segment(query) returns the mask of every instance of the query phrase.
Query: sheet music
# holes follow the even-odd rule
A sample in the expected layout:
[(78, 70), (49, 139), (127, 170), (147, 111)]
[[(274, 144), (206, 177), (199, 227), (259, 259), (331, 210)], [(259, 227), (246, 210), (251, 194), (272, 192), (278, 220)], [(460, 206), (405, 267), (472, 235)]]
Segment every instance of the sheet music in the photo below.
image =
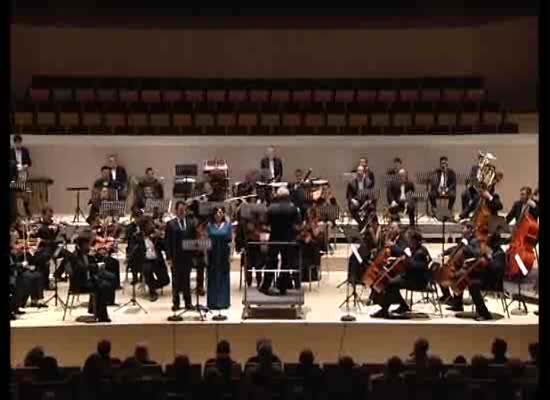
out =
[(363, 260), (358, 251), (359, 245), (357, 244), (351, 244), (351, 249), (355, 257), (360, 264), (364, 263), (363, 262)]

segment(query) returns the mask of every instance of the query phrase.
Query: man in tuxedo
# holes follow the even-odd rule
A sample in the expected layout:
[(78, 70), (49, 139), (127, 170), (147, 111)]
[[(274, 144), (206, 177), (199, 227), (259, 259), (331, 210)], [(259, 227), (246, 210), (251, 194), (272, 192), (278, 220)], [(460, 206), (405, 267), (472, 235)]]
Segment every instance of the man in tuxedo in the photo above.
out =
[(32, 162), (28, 148), (23, 146), (23, 140), (21, 135), (15, 135), (13, 141), (14, 145), (10, 152), (10, 161), (15, 164), (17, 171), (17, 176), (22, 175), (28, 173), (29, 168), (32, 166)]
[(276, 157), (275, 153), (275, 149), (273, 146), (269, 146), (267, 150), (266, 155), (261, 161), (260, 168), (263, 170), (269, 171), (268, 174), (267, 179), (276, 182), (281, 181), (283, 173), (283, 166), (282, 162), (280, 158)]
[(415, 190), (414, 182), (409, 181), (407, 172), (405, 169), (401, 169), (398, 174), (399, 180), (391, 182), (387, 189), (387, 199), (389, 206), (389, 210), (393, 220), (399, 220), (399, 212), (406, 211), (409, 218), (409, 222), (412, 227), (414, 225), (416, 204), (415, 199), (411, 197)]
[(528, 211), (535, 220), (537, 220), (539, 216), (539, 209), (535, 201), (531, 199), (532, 195), (532, 188), (525, 186), (520, 189), (520, 199), (514, 203), (511, 209), (506, 217), (506, 221), (509, 225), (514, 219), (517, 225), (520, 218), (524, 212)]
[[(364, 223), (359, 213), (360, 208), (364, 205), (366, 201), (370, 200), (372, 204), (371, 209), (376, 206), (374, 199), (370, 199), (365, 196), (367, 190), (372, 190), (374, 187), (374, 174), (363, 165), (359, 165), (357, 169), (355, 178), (350, 182), (349, 182), (347, 187), (346, 196), (348, 203), (348, 207), (352, 216), (360, 226)], [(368, 210), (366, 210), (368, 215)]]
[(308, 181), (304, 181), (304, 177), (302, 169), (296, 169), (294, 182), (290, 183), (289, 187), (290, 191), (291, 200), (293, 204), (297, 206), (300, 210), (300, 211), (304, 216), (307, 209), (311, 205), (310, 202), (307, 202), (306, 195), (306, 186), (310, 186), (312, 184)]
[[(270, 205), (267, 212), (267, 224), (271, 227), (270, 242), (293, 242), (296, 240), (297, 228), (301, 223), (301, 215), (298, 208), (290, 201), (288, 188), (278, 188), (277, 195), (277, 201)], [(281, 270), (285, 270), (290, 268), (297, 269), (296, 248), (288, 246), (270, 245), (268, 252), (268, 267), (271, 271), (277, 269), (278, 263), (278, 257), (281, 253)], [(290, 285), (290, 278), (288, 272), (282, 272), (279, 279), (278, 288), (281, 295), (285, 295), (287, 290)], [(270, 294), (269, 290), (273, 281), (274, 273), (269, 271), (265, 276), (262, 285), (259, 290), (265, 294)]]
[(123, 200), (126, 198), (127, 190), (127, 175), (126, 171), (124, 167), (118, 165), (117, 161), (117, 157), (114, 155), (110, 155), (108, 161), (110, 171), (110, 175), (113, 187), (117, 192), (119, 200)]
[(393, 167), (387, 170), (387, 175), (397, 177), (399, 170), (403, 168), (402, 166), (402, 162), (401, 158), (397, 157), (396, 156), (393, 160)]
[[(32, 163), (29, 150), (23, 146), (23, 138), (19, 135), (15, 135), (13, 140), (14, 146), (10, 151), (10, 181), (20, 180), (21, 181), (25, 181), (28, 177)], [(22, 202), (25, 214), (30, 217), (31, 215), (29, 204), (28, 194), (23, 192), (17, 192), (15, 195), (15, 199), (11, 199), (14, 203), (14, 212), (12, 211), (13, 215), (17, 216), (18, 209), (22, 211), (18, 202), (18, 200)]]
[(445, 155), (440, 158), (440, 168), (436, 169), (432, 175), (430, 186), (429, 201), (433, 212), (437, 208), (436, 199), (444, 197), (448, 197), (448, 209), (452, 212), (456, 197), (456, 183), (457, 185), (456, 175), (454, 171), (448, 167), (448, 159)]
[(196, 233), (196, 223), (195, 219), (186, 214), (186, 204), (182, 201), (177, 201), (175, 208), (176, 217), (167, 223), (165, 236), (166, 244), (166, 251), (168, 264), (172, 271), (173, 287), (173, 305), (172, 310), (177, 311), (180, 307), (180, 292), (183, 292), (184, 301), (186, 309), (192, 309), (190, 279), (191, 270), (193, 263), (194, 251), (190, 250), (184, 250), (182, 246), (183, 240), (194, 240)]

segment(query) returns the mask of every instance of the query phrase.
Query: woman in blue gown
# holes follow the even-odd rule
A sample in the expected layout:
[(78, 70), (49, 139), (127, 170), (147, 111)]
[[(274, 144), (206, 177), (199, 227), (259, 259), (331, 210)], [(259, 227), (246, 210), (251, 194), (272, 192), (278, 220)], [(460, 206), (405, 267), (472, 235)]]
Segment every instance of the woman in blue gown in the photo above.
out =
[(212, 220), (207, 227), (207, 232), (212, 244), (211, 248), (208, 253), (208, 266), (207, 307), (212, 310), (220, 310), (230, 308), (230, 261), (232, 230), (232, 226), (225, 216), (224, 210), (216, 207), (213, 211), (213, 216)]

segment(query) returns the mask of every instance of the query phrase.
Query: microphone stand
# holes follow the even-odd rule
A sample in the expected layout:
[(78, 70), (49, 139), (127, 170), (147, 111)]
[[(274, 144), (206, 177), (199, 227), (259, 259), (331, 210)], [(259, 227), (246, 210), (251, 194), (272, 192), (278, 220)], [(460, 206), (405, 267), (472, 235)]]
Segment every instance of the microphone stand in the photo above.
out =
[[(141, 311), (145, 312), (145, 314), (149, 314), (148, 313), (145, 309), (138, 301), (136, 297), (136, 288), (137, 278), (134, 267), (132, 267), (132, 278), (131, 283), (132, 289), (132, 293), (131, 297), (129, 301), (121, 305), (113, 311), (116, 312), (130, 305), (139, 307), (138, 308), (138, 313), (141, 309)], [(132, 251), (136, 251), (133, 248)]]
[[(67, 306), (61, 298), (58, 293), (58, 275), (59, 263), (59, 259), (56, 254), (58, 252), (56, 251), (53, 256), (54, 258), (54, 262), (55, 266), (54, 271), (54, 294), (48, 299), (43, 303), (47, 305), (50, 301), (54, 300), (54, 306), (57, 307), (58, 301), (65, 312)], [(59, 249), (59, 253), (66, 251), (65, 250), (65, 242)]]

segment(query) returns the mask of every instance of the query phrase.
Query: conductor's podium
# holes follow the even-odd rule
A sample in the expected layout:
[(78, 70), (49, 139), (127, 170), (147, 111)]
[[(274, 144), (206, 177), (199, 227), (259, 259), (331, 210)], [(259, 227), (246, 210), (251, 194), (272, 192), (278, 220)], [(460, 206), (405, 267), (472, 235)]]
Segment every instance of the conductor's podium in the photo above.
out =
[[(258, 317), (258, 318), (281, 319), (300, 319), (304, 318), (302, 307), (304, 304), (304, 290), (302, 285), (299, 289), (288, 289), (285, 295), (267, 295), (259, 291), (258, 288), (249, 288), (245, 284), (243, 294), (243, 319)], [(264, 250), (268, 250), (272, 246), (276, 246), (280, 249), (295, 249), (297, 257), (297, 266), (287, 270), (269, 269), (258, 270), (263, 274), (272, 272), (275, 276), (274, 282), (277, 282), (278, 274), (283, 272), (298, 275), (298, 279), (301, 283), (301, 246), (295, 242), (274, 242), (260, 241), (256, 242), (250, 241), (246, 245), (248, 254), (250, 247), (261, 246)], [(241, 267), (247, 269), (246, 263)], [(254, 273), (255, 269), (251, 269)]]

